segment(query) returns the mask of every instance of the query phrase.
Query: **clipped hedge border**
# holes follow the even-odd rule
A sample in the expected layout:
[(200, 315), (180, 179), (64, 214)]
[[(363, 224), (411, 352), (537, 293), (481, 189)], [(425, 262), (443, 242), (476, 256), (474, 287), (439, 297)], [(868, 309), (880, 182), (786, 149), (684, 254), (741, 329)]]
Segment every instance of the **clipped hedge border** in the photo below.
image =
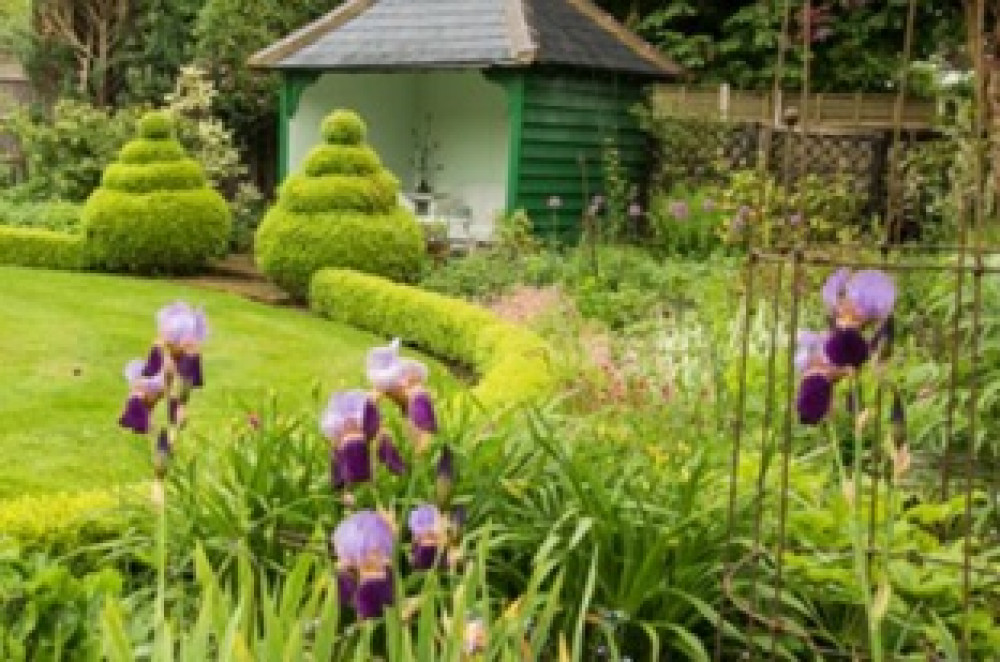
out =
[(125, 495), (121, 490), (96, 490), (87, 492), (29, 495), (0, 501), (0, 540), (12, 539), (22, 546), (31, 548), (69, 545), (106, 538), (120, 533), (121, 523), (119, 507)]
[(86, 255), (83, 237), (49, 230), (15, 227), (0, 226), (0, 265), (6, 265), (64, 270), (80, 270), (86, 267)]
[(472, 391), (474, 397), (489, 411), (545, 396), (553, 390), (555, 378), (550, 366), (548, 347), (535, 333), (501, 320), (483, 308), (438, 294), (349, 270), (325, 269), (314, 274), (311, 283), (309, 301), (312, 309), (321, 315), (387, 337), (399, 337), (434, 355), (470, 366), (480, 379)]

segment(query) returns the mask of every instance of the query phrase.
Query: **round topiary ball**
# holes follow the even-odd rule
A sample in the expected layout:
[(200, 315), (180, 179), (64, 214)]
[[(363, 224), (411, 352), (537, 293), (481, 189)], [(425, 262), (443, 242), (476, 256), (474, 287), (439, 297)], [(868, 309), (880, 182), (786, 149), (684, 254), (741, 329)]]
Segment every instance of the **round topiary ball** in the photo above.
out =
[(139, 125), (139, 133), (140, 137), (152, 140), (165, 139), (171, 139), (174, 135), (174, 125), (172, 115), (167, 111), (153, 111), (145, 114), (140, 120)]
[(200, 165), (188, 157), (174, 136), (172, 119), (168, 113), (154, 112), (146, 115), (140, 122), (139, 137), (122, 148), (118, 159), (105, 170), (100, 187), (93, 192), (84, 205), (81, 221), (85, 235), (85, 250), (91, 267), (107, 271), (154, 274), (195, 272), (210, 258), (224, 253), (231, 228), (231, 214), (227, 203), (208, 183)]
[(321, 125), (321, 134), (327, 143), (337, 145), (361, 145), (366, 139), (367, 130), (364, 122), (357, 113), (348, 110), (338, 109), (329, 114), (323, 121)]
[(414, 216), (398, 204), (399, 182), (381, 163), (372, 149), (364, 143), (365, 126), (355, 113), (341, 110), (334, 112), (323, 121), (322, 130), (325, 142), (311, 151), (300, 172), (290, 176), (280, 188), (277, 203), (268, 211), (257, 230), (255, 248), (258, 266), (275, 282), (300, 300), (306, 298), (311, 277), (316, 271), (328, 267), (348, 268), (400, 281), (413, 281), (419, 273), (425, 250), (423, 236)]

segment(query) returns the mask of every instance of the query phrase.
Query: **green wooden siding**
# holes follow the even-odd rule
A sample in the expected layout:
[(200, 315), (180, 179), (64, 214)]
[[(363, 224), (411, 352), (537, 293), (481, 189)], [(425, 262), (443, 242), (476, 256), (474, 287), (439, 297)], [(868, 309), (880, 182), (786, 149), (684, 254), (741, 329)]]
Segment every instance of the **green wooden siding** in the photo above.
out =
[[(519, 76), (517, 83), (507, 85), (512, 109), (519, 111), (510, 115), (513, 127), (520, 125), (518, 130), (512, 131), (511, 174), (508, 185), (511, 209), (524, 208), (532, 219), (538, 234), (543, 237), (559, 236), (565, 239), (575, 238), (579, 232), (581, 217), (593, 195), (604, 193), (604, 149), (609, 143), (617, 147), (629, 180), (638, 183), (646, 160), (645, 138), (631, 110), (642, 99), (641, 85), (626, 78), (531, 72)], [(562, 198), (562, 207), (555, 213), (546, 204), (553, 195)]]

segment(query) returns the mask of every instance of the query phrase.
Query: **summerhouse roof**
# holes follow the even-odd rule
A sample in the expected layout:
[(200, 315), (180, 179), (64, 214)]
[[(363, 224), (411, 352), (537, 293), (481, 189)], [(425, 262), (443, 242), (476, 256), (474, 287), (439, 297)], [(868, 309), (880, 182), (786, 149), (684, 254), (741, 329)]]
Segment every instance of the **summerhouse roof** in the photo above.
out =
[(250, 66), (277, 69), (343, 70), (386, 69), (522, 67), (536, 64), (575, 67), (666, 78), (680, 74), (680, 68), (588, 0), (349, 0), (332, 11), (251, 57)]

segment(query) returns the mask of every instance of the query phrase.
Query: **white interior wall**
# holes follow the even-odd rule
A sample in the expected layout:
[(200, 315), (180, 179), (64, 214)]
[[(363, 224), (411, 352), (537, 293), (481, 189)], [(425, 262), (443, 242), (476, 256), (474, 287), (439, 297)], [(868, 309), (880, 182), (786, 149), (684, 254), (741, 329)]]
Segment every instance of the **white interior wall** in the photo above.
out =
[[(414, 165), (418, 137), (425, 136), (438, 145), (431, 156), (437, 167), (430, 178), (434, 193), (468, 207), (473, 225), (469, 229), (477, 238), (484, 239), (490, 235), (496, 214), (504, 210), (506, 202), (509, 138), (506, 95), (501, 87), (490, 82), (478, 71), (455, 71), (394, 73), (332, 73), (323, 75), (303, 93), (298, 110), (289, 127), (289, 145), (290, 173), (298, 168), (311, 148), (319, 142), (319, 125), (325, 115), (335, 108), (349, 108), (358, 111), (368, 124), (370, 142), (385, 164), (400, 180), (404, 192), (413, 193), (418, 183)], [(440, 204), (443, 215), (455, 205)]]
[(320, 142), (320, 125), (324, 117), (334, 109), (343, 108), (357, 111), (368, 125), (368, 140), (379, 155), (384, 165), (400, 179), (404, 188), (411, 177), (412, 112), (416, 99), (416, 80), (412, 75), (372, 73), (329, 73), (321, 76), (303, 93), (296, 113), (289, 126), (289, 172), (295, 172), (301, 165), (309, 151)]

